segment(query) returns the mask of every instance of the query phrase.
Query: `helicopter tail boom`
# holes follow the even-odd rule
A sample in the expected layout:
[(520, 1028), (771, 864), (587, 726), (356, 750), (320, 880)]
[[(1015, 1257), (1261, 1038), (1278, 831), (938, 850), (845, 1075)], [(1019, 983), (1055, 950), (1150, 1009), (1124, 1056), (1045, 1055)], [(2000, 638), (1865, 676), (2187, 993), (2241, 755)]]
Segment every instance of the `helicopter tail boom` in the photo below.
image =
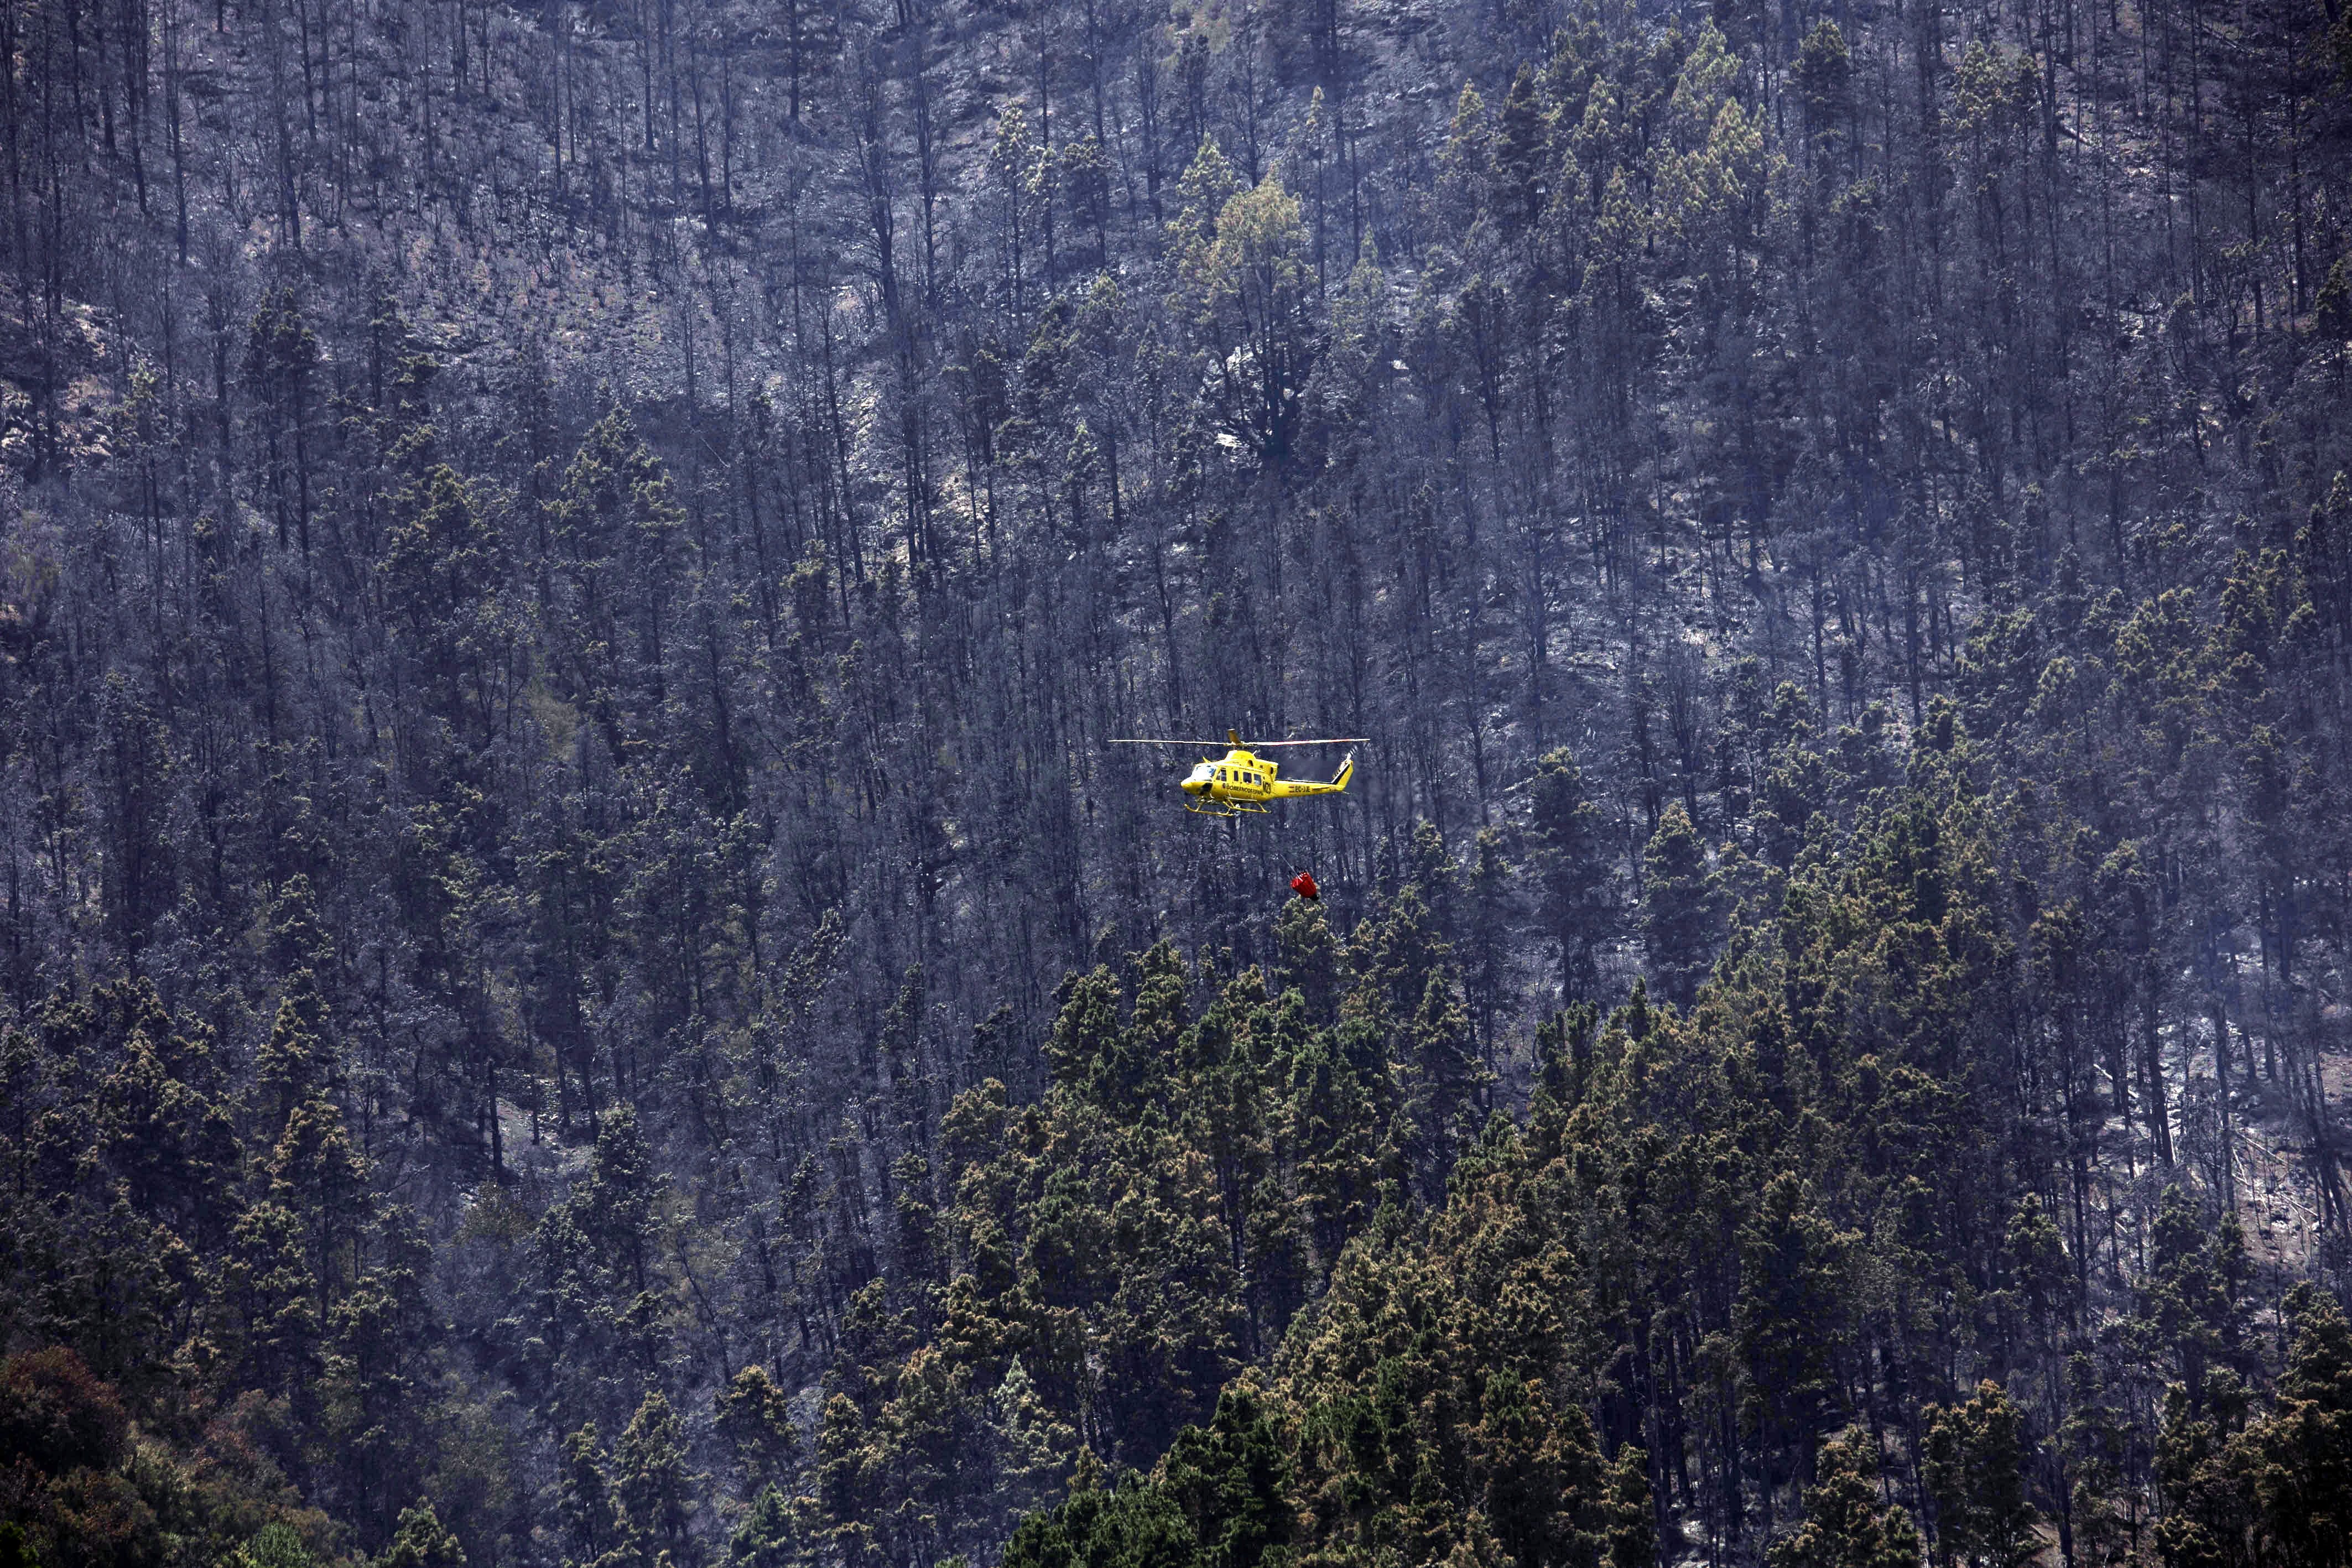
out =
[(1329, 781), (1311, 780), (1285, 780), (1272, 785), (1269, 792), (1274, 798), (1282, 799), (1344, 792), (1352, 776), (1353, 768), (1353, 755), (1350, 751), (1333, 778)]

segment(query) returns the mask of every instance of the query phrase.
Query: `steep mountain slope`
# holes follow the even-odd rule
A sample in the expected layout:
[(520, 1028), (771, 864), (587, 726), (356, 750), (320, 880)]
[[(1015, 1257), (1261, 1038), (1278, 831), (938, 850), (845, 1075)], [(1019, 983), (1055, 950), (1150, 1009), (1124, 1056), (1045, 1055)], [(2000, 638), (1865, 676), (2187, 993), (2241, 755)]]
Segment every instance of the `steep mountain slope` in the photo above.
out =
[[(2340, 1389), (2347, 842), (2344, 706), (2352, 673), (2352, 23), (2302, 4), (2073, 5), (1048, 5), (0, 0), (0, 854), (5, 1150), (0, 1423), (20, 1436), (0, 1502), (41, 1561), (719, 1562), (1345, 1558), (1573, 1563), (2068, 1559), (2341, 1563)], [(1160, 764), (1104, 740), (1224, 730), (1372, 734), (1348, 797), (1225, 825), (1184, 815)]]

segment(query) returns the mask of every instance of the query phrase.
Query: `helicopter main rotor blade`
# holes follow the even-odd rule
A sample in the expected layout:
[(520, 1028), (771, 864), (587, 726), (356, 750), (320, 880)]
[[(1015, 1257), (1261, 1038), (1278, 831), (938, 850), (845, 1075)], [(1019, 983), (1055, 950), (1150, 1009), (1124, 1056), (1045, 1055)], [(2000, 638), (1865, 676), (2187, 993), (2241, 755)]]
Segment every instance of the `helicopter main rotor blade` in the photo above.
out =
[(1276, 747), (1340, 744), (1369, 744), (1371, 737), (1328, 737), (1250, 741), (1162, 738), (1155, 737), (1110, 737), (1107, 743), (1194, 747), (1216, 747), (1238, 745), (1251, 749)]

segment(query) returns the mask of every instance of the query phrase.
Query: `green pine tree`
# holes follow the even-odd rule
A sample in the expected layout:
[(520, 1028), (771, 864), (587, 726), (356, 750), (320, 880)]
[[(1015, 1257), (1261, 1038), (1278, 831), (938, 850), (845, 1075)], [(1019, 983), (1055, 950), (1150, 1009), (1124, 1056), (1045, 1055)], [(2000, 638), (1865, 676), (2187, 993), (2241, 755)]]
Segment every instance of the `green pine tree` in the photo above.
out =
[(625, 1528), (625, 1543), (642, 1562), (652, 1563), (664, 1552), (681, 1560), (688, 1549), (697, 1479), (688, 1469), (682, 1425), (668, 1401), (657, 1391), (649, 1391), (613, 1451), (613, 1488)]
[(1710, 967), (1720, 936), (1721, 914), (1710, 876), (1706, 849), (1680, 800), (1667, 805), (1643, 858), (1643, 928), (1650, 971), (1664, 997), (1687, 1009)]
[(402, 1512), (394, 1537), (384, 1553), (375, 1560), (375, 1568), (466, 1568), (467, 1558), (456, 1534), (442, 1525), (430, 1503), (421, 1500), (416, 1506)]
[(2039, 1513), (2027, 1498), (2024, 1468), (2028, 1458), (2023, 1412), (1999, 1384), (1988, 1378), (1967, 1402), (1950, 1406), (1931, 1406), (1924, 1413), (1926, 1434), (1922, 1448), (1922, 1477), (1927, 1494), (1934, 1505), (1937, 1549), (1947, 1562), (1966, 1562), (1973, 1568), (2025, 1568), (2040, 1555)]
[(1773, 1543), (1769, 1554), (1770, 1568), (1918, 1568), (1922, 1542), (1906, 1511), (1883, 1501), (1877, 1483), (1880, 1466), (1875, 1448), (1867, 1434), (1855, 1428), (1822, 1445), (1815, 1467), (1815, 1483), (1804, 1490), (1805, 1521)]

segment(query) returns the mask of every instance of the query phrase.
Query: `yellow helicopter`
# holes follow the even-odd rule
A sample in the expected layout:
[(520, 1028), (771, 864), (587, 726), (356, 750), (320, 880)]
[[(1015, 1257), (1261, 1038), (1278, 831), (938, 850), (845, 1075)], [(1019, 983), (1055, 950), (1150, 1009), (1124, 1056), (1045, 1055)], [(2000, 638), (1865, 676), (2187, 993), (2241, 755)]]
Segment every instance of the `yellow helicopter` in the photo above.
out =
[[(1344, 792), (1353, 774), (1353, 754), (1350, 750), (1330, 780), (1281, 780), (1277, 763), (1255, 755), (1258, 749), (1278, 747), (1365, 743), (1368, 737), (1241, 742), (1236, 732), (1229, 729), (1224, 757), (1204, 757), (1181, 782), (1188, 811), (1227, 818), (1246, 812), (1265, 812), (1268, 801)], [(1214, 741), (1119, 737), (1111, 744), (1214, 747)]]

